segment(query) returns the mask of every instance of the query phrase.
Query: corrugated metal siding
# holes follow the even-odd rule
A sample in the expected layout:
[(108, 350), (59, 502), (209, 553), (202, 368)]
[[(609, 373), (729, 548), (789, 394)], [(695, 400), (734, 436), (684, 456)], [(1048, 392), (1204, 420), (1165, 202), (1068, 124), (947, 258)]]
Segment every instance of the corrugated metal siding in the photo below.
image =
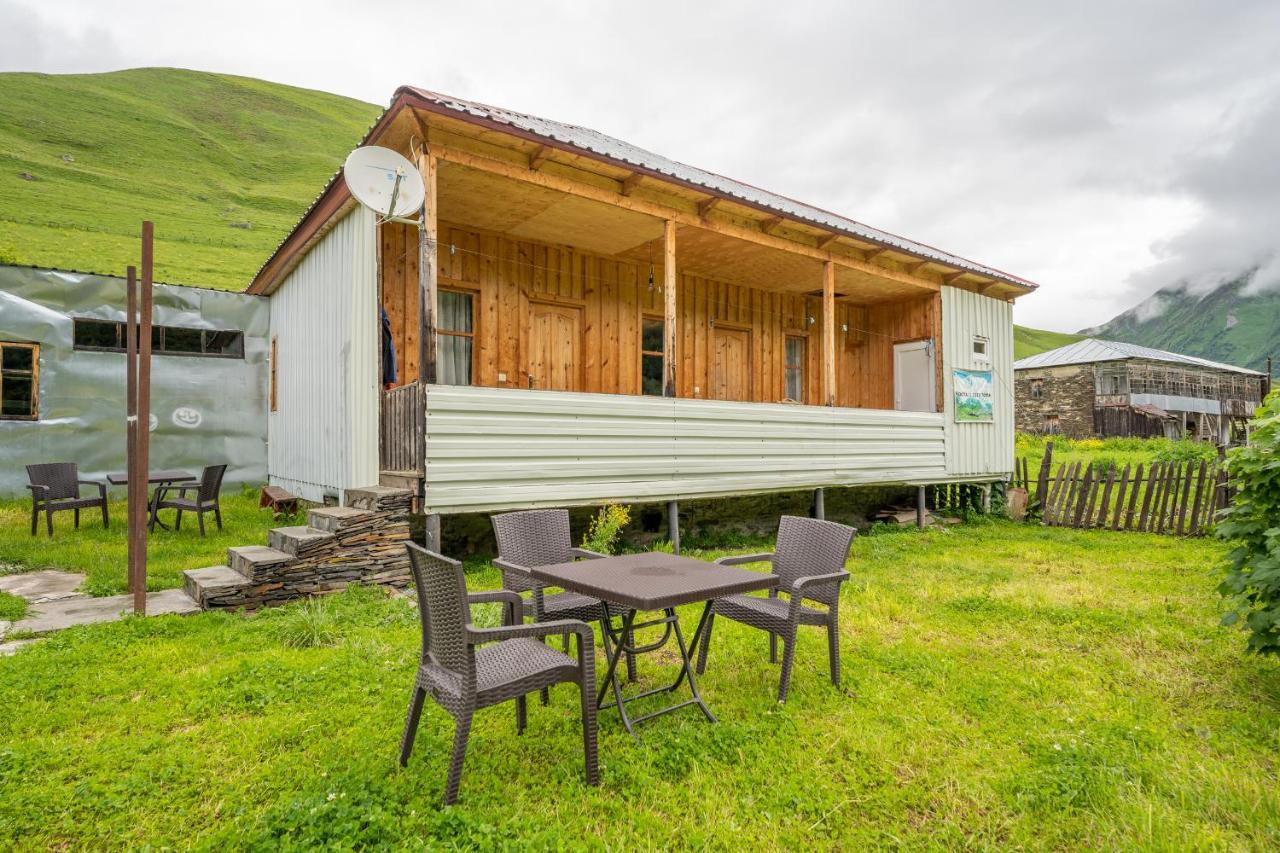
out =
[(346, 216), (327, 234), (321, 238), (271, 298), (271, 332), (277, 346), (277, 410), (268, 417), (268, 479), (309, 500), (319, 501), (327, 494), (341, 494), (347, 488), (377, 484), (377, 346), (376, 271), (373, 217), (361, 207)]
[(502, 389), (430, 386), (427, 396), (426, 501), (428, 511), (446, 513), (593, 503), (610, 500), (648, 501), (781, 491), (821, 486), (908, 482), (945, 478), (943, 423), (939, 414)]
[[(942, 291), (943, 303), (943, 350), (947, 471), (949, 475), (964, 477), (984, 475), (1006, 476), (1012, 473), (1014, 428), (1012, 305), (1005, 301), (979, 295), (953, 287), (944, 287)], [(994, 423), (958, 423), (954, 421), (953, 368), (972, 370), (989, 370), (993, 371)], [(971, 342), (975, 335), (982, 335), (989, 340), (990, 363), (974, 361)]]

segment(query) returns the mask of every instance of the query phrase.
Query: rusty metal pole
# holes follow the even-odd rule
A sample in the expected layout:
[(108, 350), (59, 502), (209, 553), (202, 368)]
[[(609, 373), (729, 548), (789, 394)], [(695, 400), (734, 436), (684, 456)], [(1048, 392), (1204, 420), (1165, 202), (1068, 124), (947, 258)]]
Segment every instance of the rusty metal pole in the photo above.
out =
[[(138, 393), (136, 431), (139, 509), (147, 502), (149, 466), (150, 377), (151, 369), (153, 281), (153, 222), (143, 221), (142, 229), (140, 315), (138, 334)], [(141, 511), (141, 522), (138, 526), (138, 577), (133, 589), (134, 614), (145, 615), (146, 605), (147, 545), (149, 515)]]
[(126, 482), (127, 555), (127, 588), (132, 593), (137, 585), (138, 546), (136, 517), (139, 506), (137, 495), (138, 478), (136, 468), (137, 440), (137, 272), (135, 267), (129, 266), (127, 270), (126, 299)]

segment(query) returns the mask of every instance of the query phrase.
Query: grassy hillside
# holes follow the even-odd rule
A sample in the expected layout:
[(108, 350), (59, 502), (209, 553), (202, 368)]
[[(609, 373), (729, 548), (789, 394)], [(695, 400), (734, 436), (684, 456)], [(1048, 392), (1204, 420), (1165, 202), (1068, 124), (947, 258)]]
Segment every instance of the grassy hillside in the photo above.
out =
[(1095, 330), (1097, 337), (1120, 340), (1220, 361), (1258, 370), (1266, 370), (1266, 356), (1280, 356), (1280, 294), (1273, 290), (1252, 294), (1241, 293), (1248, 281), (1248, 276), (1224, 284), (1205, 296), (1169, 289), (1158, 291), (1140, 305), (1122, 314)]
[(118, 274), (137, 261), (140, 221), (150, 217), (156, 226), (156, 279), (228, 289), (242, 289), (378, 114), (376, 106), (332, 95), (242, 77), (169, 69), (140, 69), (103, 74), (71, 75), (0, 73), (0, 261)]
[(1020, 359), (1066, 345), (1082, 339), (1083, 335), (1056, 332), (1029, 328), (1015, 325), (1014, 330), (1014, 341), (1015, 359)]

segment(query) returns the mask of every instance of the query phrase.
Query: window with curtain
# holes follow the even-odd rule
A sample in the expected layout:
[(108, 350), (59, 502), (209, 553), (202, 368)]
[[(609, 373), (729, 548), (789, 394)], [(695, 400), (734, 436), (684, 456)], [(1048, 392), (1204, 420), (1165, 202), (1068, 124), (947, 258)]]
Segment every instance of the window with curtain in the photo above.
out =
[(0, 418), (7, 419), (36, 420), (38, 416), (38, 380), (39, 346), (31, 343), (0, 342)]
[(474, 335), (474, 294), (458, 291), (440, 290), (438, 294), (439, 314), (437, 325), (437, 380), (440, 384), (457, 385), (473, 385), (472, 371)]
[(807, 340), (802, 336), (794, 335), (788, 335), (785, 340), (784, 395), (788, 399), (803, 403), (805, 399), (804, 386), (804, 370)]
[(662, 319), (645, 317), (642, 321), (641, 355), (642, 363), (642, 393), (646, 395), (662, 396), (664, 391), (663, 385), (664, 323)]

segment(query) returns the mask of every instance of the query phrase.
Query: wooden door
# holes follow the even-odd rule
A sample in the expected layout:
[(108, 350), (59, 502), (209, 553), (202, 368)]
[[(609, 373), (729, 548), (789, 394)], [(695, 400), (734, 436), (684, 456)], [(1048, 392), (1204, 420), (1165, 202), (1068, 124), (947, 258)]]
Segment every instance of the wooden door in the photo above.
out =
[(713, 373), (711, 387), (711, 398), (720, 400), (750, 401), (752, 388), (751, 375), (751, 334), (748, 330), (716, 325), (713, 338)]
[(531, 302), (528, 331), (526, 342), (528, 386), (533, 390), (582, 391), (582, 308), (553, 303)]

